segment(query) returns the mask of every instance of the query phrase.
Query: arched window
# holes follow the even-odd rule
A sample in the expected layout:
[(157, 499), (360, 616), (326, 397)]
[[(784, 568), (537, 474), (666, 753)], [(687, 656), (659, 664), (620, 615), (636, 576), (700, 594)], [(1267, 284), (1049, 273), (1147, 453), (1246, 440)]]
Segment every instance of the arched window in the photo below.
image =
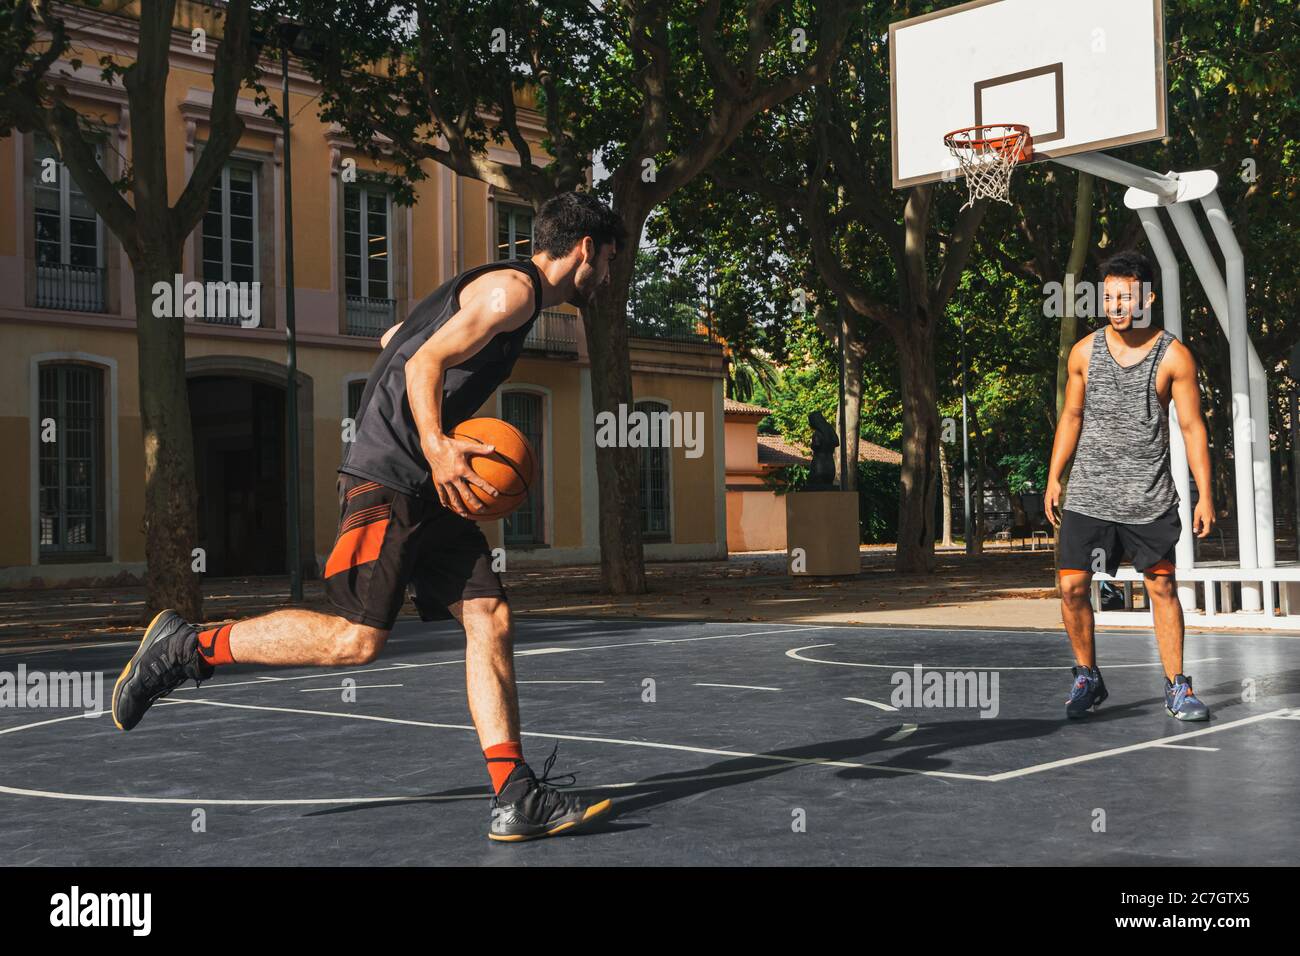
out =
[[(647, 541), (667, 541), (671, 539), (670, 490), (670, 449), (666, 447), (644, 447), (639, 449), (640, 465), (640, 507), (643, 538)], [(643, 401), (635, 403), (635, 410), (646, 413), (650, 418), (649, 435), (662, 435), (662, 431), (657, 425), (656, 414), (667, 414), (670, 408), (664, 403), (656, 401)]]
[(501, 394), (502, 418), (520, 430), (528, 440), (537, 458), (537, 479), (523, 505), (504, 520), (504, 544), (520, 546), (545, 544), (544, 488), (545, 484), (544, 472), (543, 396), (535, 393), (523, 391), (508, 391)]

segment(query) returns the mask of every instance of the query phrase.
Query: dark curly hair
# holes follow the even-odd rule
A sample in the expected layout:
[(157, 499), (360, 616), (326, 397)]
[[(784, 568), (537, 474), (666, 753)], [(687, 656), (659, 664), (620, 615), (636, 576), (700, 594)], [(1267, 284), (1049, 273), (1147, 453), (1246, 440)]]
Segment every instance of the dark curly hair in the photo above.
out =
[(612, 242), (617, 250), (621, 249), (626, 241), (626, 230), (622, 222), (611, 209), (591, 194), (573, 191), (560, 194), (547, 201), (541, 208), (534, 222), (534, 248), (556, 258), (567, 256), (585, 237), (590, 236), (598, 247)]
[(1124, 251), (1111, 256), (1102, 263), (1100, 269), (1100, 278), (1104, 281), (1106, 277), (1137, 278), (1144, 288), (1155, 288), (1155, 276), (1152, 264), (1146, 256), (1136, 251)]

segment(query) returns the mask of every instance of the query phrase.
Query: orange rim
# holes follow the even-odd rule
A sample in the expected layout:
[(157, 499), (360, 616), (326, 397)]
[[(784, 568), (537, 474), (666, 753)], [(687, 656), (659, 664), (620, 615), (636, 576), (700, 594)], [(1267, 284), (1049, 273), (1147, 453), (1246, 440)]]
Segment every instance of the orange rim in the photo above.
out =
[[(1022, 124), (984, 124), (955, 130), (944, 136), (944, 143), (951, 149), (969, 150), (973, 153), (999, 152), (1005, 155), (1019, 149), (1014, 161), (1021, 162), (1032, 159), (1032, 138), (1029, 128)], [(1004, 133), (994, 136), (984, 135), (990, 130), (1014, 130), (1016, 133)]]

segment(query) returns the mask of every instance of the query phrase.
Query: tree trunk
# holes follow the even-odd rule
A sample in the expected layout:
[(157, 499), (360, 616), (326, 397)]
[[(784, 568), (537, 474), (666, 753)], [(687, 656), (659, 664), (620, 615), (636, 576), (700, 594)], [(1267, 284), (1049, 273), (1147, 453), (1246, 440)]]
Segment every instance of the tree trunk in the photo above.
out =
[(974, 515), (973, 529), (974, 541), (973, 554), (982, 554), (986, 531), (986, 509), (985, 490), (987, 477), (985, 449), (978, 417), (973, 403), (969, 404), (970, 421), (974, 427), (975, 437), (974, 448), (976, 460), (974, 485), (972, 496)]
[[(635, 264), (635, 256), (645, 216), (623, 212), (629, 238), (626, 246), (612, 262), (609, 285), (599, 290), (592, 304), (582, 310), (591, 365), (592, 404), (595, 415), (607, 410), (617, 416), (620, 403), (631, 409), (633, 400), (626, 310)], [(645, 594), (646, 590), (639, 498), (639, 460), (636, 448), (597, 446), (596, 455), (602, 578), (604, 589), (611, 594)], [(596, 427), (594, 421), (585, 427)]]
[(845, 434), (840, 437), (844, 445), (847, 473), (841, 477), (841, 490), (853, 491), (858, 489), (858, 470), (863, 384), (863, 365), (865, 350), (862, 336), (858, 332), (853, 310), (842, 303), (839, 307), (839, 315), (844, 331), (844, 406)]
[(952, 501), (950, 471), (950, 466), (946, 444), (941, 441), (939, 445), (941, 488), (943, 509), (942, 546), (951, 548), (954, 544), (952, 536)]
[(927, 325), (918, 321), (904, 324), (902, 333), (897, 336), (903, 416), (903, 443), (900, 491), (900, 513), (896, 569), (901, 573), (931, 573), (934, 568), (934, 508), (939, 476), (937, 392), (931, 336)]
[[(1064, 307), (1059, 333), (1054, 424), (1059, 422), (1064, 405), (1068, 375), (1069, 354), (1079, 337), (1075, 301), (1078, 278), (1082, 272), (1091, 242), (1091, 227), (1093, 215), (1094, 178), (1091, 174), (1080, 172), (1077, 185), (1074, 229), (1070, 251), (1066, 265)], [(1054, 567), (1060, 567), (1060, 535), (1054, 536)], [(1072, 463), (1067, 463), (1061, 476), (1063, 497), (1068, 484)]]
[(1075, 312), (1075, 299), (1077, 283), (1086, 262), (1087, 253), (1091, 244), (1091, 230), (1094, 180), (1091, 174), (1080, 172), (1077, 185), (1074, 230), (1064, 278), (1064, 309), (1060, 324), (1056, 384), (1056, 413), (1058, 422), (1064, 405), (1066, 386), (1068, 379), (1068, 361), (1071, 350), (1078, 340), (1078, 319)]
[(175, 248), (145, 253), (145, 261), (133, 263), (139, 371), (139, 400), (144, 452), (144, 522), (146, 561), (146, 621), (162, 609), (173, 608), (189, 621), (202, 620), (201, 574), (193, 570), (193, 549), (201, 544), (197, 539), (197, 507), (192, 433), (185, 368), (184, 317), (154, 317), (152, 285), (160, 280), (171, 286), (175, 275), (181, 272), (179, 242)]

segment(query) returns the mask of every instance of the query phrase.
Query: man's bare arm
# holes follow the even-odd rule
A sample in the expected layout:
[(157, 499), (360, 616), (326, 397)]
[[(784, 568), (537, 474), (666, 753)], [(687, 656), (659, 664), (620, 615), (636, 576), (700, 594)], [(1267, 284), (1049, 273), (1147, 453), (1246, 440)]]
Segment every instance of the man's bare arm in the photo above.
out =
[(1091, 338), (1086, 338), (1072, 348), (1068, 363), (1068, 375), (1064, 401), (1055, 435), (1048, 473), (1048, 485), (1044, 503), (1046, 515), (1054, 525), (1059, 523), (1059, 509), (1061, 493), (1061, 480), (1067, 466), (1075, 454), (1082, 428), (1086, 385), (1086, 372), (1091, 349)]
[(475, 279), (461, 291), (460, 309), (405, 363), (407, 396), (439, 499), (445, 506), (465, 516), (484, 507), (468, 487), (471, 483), (495, 495), (497, 491), (469, 467), (468, 455), (490, 453), (492, 447), (452, 439), (443, 433), (441, 404), (445, 371), (472, 357), (500, 333), (517, 329), (531, 317), (533, 309), (533, 288), (530, 281), (512, 271), (490, 273)]
[(1171, 399), (1176, 411), (1180, 430), (1184, 440), (1189, 468), (1199, 493), (1199, 500), (1193, 520), (1193, 530), (1201, 537), (1207, 536), (1213, 528), (1215, 516), (1212, 497), (1211, 472), (1207, 430), (1202, 413), (1196, 365), (1193, 354), (1181, 343), (1174, 340), (1163, 363), (1169, 366), (1171, 374)]

